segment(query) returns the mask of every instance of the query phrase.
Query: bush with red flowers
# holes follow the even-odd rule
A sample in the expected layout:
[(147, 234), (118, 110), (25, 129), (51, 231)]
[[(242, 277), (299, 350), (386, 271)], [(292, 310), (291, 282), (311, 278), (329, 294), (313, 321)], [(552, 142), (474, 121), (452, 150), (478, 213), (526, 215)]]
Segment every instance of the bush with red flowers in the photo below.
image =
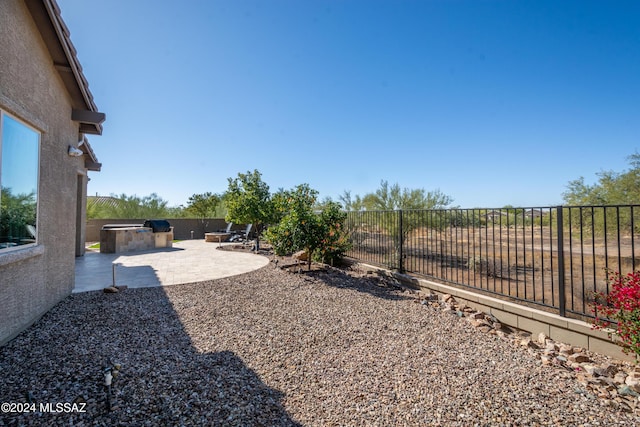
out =
[(625, 353), (635, 353), (636, 357), (640, 356), (640, 270), (625, 275), (615, 272), (610, 272), (607, 279), (611, 289), (608, 294), (601, 292), (596, 292), (592, 308), (596, 317), (593, 324), (595, 329), (615, 329), (615, 334), (619, 336)]

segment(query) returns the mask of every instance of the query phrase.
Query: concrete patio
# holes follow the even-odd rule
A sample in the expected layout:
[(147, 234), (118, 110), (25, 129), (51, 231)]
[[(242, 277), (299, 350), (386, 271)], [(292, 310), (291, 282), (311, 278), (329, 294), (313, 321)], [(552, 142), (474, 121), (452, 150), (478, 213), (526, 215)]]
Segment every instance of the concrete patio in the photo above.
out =
[(268, 264), (268, 259), (262, 256), (231, 251), (218, 250), (218, 243), (210, 243), (203, 240), (187, 240), (174, 243), (173, 247), (147, 251), (113, 254), (100, 253), (96, 251), (87, 251), (85, 255), (76, 259), (74, 293), (99, 290), (113, 285), (115, 264), (115, 284), (135, 288), (159, 286), (166, 286), (211, 280), (245, 273), (258, 269)]

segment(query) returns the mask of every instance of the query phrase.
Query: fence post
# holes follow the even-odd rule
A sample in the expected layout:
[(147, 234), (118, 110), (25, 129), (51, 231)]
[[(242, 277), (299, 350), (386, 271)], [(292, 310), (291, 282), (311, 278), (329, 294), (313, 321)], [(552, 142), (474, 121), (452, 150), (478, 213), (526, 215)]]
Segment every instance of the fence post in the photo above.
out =
[(404, 273), (403, 250), (404, 243), (403, 232), (403, 212), (401, 209), (397, 211), (398, 213), (398, 218), (399, 240), (399, 249), (398, 253), (399, 257), (398, 264), (398, 270), (400, 273)]
[(559, 315), (566, 318), (565, 274), (564, 257), (564, 244), (563, 221), (563, 206), (557, 206), (557, 233), (558, 273), (558, 281), (559, 303)]

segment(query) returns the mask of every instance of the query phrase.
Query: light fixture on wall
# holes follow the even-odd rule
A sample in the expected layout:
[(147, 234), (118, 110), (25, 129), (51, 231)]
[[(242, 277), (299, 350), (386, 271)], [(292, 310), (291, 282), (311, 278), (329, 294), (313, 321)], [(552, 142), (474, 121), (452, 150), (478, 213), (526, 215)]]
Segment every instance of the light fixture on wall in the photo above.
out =
[(84, 153), (80, 148), (85, 142), (85, 137), (83, 133), (79, 133), (78, 136), (78, 140), (77, 145), (75, 148), (74, 146), (70, 144), (68, 148), (68, 155), (72, 157), (79, 157), (83, 155)]
[(68, 155), (72, 157), (79, 157), (83, 155), (84, 154), (83, 151), (71, 145), (69, 145), (68, 150)]

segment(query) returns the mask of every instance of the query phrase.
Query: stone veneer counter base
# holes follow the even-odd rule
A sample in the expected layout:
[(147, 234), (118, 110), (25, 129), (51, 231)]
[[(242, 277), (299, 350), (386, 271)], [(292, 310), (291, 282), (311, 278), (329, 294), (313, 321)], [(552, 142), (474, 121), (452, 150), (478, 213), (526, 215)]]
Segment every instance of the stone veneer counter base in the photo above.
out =
[(139, 251), (149, 250), (159, 248), (168, 248), (172, 247), (173, 237), (173, 230), (166, 232), (154, 232), (150, 227), (125, 227), (121, 228), (116, 228), (102, 229), (100, 232), (100, 253), (117, 253)]

